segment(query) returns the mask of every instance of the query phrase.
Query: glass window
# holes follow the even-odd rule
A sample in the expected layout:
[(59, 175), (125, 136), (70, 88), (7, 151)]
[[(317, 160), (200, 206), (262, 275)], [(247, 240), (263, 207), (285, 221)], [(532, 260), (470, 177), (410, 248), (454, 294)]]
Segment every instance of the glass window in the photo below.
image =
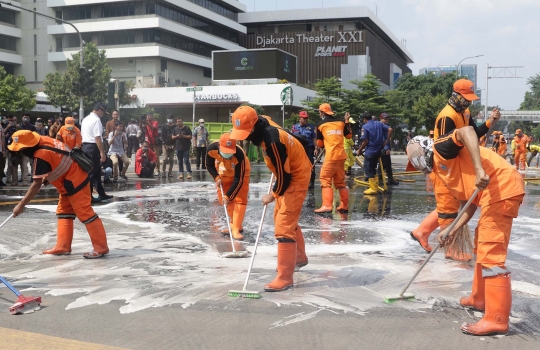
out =
[(57, 37), (56, 40), (56, 51), (59, 52), (63, 51), (63, 38), (61, 37)]
[(1, 8), (0, 9), (0, 22), (6, 23), (14, 25), (16, 24), (15, 21), (15, 13), (16, 12)]
[(217, 2), (210, 0), (187, 0), (211, 11), (221, 15), (235, 21), (238, 21), (238, 14), (230, 9), (223, 6), (216, 1)]
[(211, 52), (214, 50), (219, 50), (219, 48), (196, 41), (189, 38), (158, 30), (153, 29), (143, 30), (143, 42), (147, 43), (152, 42), (159, 43), (166, 46), (175, 48), (181, 50), (186, 51), (207, 57), (211, 57)]
[(36, 61), (34, 61), (34, 73), (35, 77), (34, 81), (38, 81), (38, 62)]
[(132, 1), (127, 3), (107, 4), (102, 6), (101, 16), (104, 18), (113, 17), (131, 16), (135, 15), (135, 5)]
[(72, 20), (77, 20), (88, 19), (92, 18), (91, 15), (91, 7), (87, 6), (81, 6), (77, 7), (69, 7), (64, 9), (64, 19), (69, 21)]
[(147, 14), (152, 14), (152, 9), (156, 15), (163, 17), (176, 22), (214, 35), (230, 41), (237, 42), (238, 40), (238, 35), (236, 32), (229, 30), (224, 27), (204, 21), (185, 12), (172, 8), (170, 8), (160, 3), (147, 4)]
[(16, 51), (16, 38), (8, 36), (2, 35), (0, 33), (0, 49), (3, 49), (12, 51)]
[(113, 31), (111, 32), (106, 32), (102, 33), (99, 42), (100, 45), (118, 45), (135, 44), (135, 36), (133, 31)]

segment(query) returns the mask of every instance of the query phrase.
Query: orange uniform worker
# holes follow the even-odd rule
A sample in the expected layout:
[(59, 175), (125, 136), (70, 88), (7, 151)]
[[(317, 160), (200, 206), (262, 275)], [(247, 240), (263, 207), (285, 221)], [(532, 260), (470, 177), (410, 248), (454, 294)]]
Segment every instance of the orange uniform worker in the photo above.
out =
[[(229, 133), (224, 133), (217, 142), (211, 143), (208, 147), (206, 157), (207, 170), (213, 178), (215, 182), (220, 203), (226, 205), (228, 214), (231, 221), (231, 229), (233, 238), (239, 240), (243, 240), (243, 222), (248, 202), (248, 196), (250, 177), (250, 161), (242, 149), (236, 145), (236, 141), (231, 139)], [(220, 186), (223, 187), (225, 198), (222, 198)], [(228, 230), (224, 233), (229, 234)], [(218, 168), (215, 167), (218, 162)]]
[(444, 183), (456, 198), (463, 203), (471, 197), (476, 187), (482, 190), (475, 199), (445, 241), (441, 240), (445, 232), (439, 233), (439, 241), (443, 246), (452, 240), (454, 234), (472, 218), (478, 206), (482, 209), (475, 233), (475, 245), (476, 263), (471, 296), (461, 298), (459, 303), (463, 306), (485, 311), (484, 317), (475, 324), (464, 324), (461, 328), (465, 334), (486, 335), (508, 332), (510, 311), (512, 299), (510, 273), (505, 264), (513, 220), (517, 215), (525, 193), (523, 180), (518, 172), (502, 158), (484, 147), (479, 147), (477, 135), (472, 127), (464, 127), (440, 138), (434, 142), (424, 137), (418, 137), (408, 144), (407, 151), (409, 159), (417, 169), (426, 172), (433, 171)]
[(332, 110), (330, 104), (324, 103), (319, 106), (319, 112), (322, 120), (316, 126), (316, 137), (317, 147), (325, 149), (325, 155), (323, 164), (320, 171), (320, 180), (322, 191), (322, 206), (318, 209), (314, 210), (315, 213), (331, 213), (333, 209), (333, 192), (332, 183), (339, 192), (340, 198), (340, 204), (337, 209), (338, 212), (348, 212), (348, 204), (349, 194), (345, 182), (345, 160), (348, 158), (344, 148), (344, 138), (352, 138), (352, 131), (349, 122), (350, 115), (346, 112), (345, 117), (346, 123), (343, 118), (339, 119), (334, 117), (335, 113)]
[(499, 146), (497, 149), (497, 155), (498, 153), (501, 157), (506, 158), (507, 150), (507, 145), (508, 147), (507, 140), (503, 137), (505, 136), (501, 134), (499, 138)]
[(516, 169), (520, 170), (526, 170), (526, 156), (528, 152), (527, 147), (528, 142), (529, 144), (529, 139), (527, 135), (525, 135), (521, 129), (517, 129), (515, 133), (514, 141), (515, 145), (514, 160), (516, 167)]
[[(445, 135), (454, 130), (468, 126), (472, 126), (478, 138), (484, 135), (489, 131), (489, 127), (500, 119), (500, 112), (496, 109), (493, 110), (489, 119), (484, 123), (477, 127), (471, 118), (468, 107), (472, 101), (480, 99), (474, 93), (474, 83), (466, 79), (459, 79), (454, 83), (452, 96), (449, 99), (447, 104), (441, 111), (437, 117), (435, 122), (434, 137), (435, 142), (441, 135)], [(425, 218), (417, 228), (411, 232), (411, 237), (419, 242), (422, 247), (429, 253), (431, 248), (428, 242), (430, 234), (438, 227), (443, 228), (451, 223), (456, 216), (459, 210), (459, 203), (449, 192), (445, 185), (437, 177), (429, 176), (433, 183), (437, 208)]]
[(65, 120), (65, 124), (59, 130), (56, 136), (56, 139), (66, 144), (70, 149), (77, 148), (82, 148), (82, 136), (80, 131), (75, 125), (74, 118), (68, 116)]
[(233, 129), (230, 135), (231, 139), (251, 141), (255, 146), (262, 147), (266, 164), (275, 177), (275, 182), (271, 194), (264, 195), (262, 199), (263, 206), (275, 201), (274, 216), (275, 237), (278, 241), (277, 268), (277, 275), (274, 280), (265, 286), (265, 290), (273, 292), (285, 290), (293, 285), (293, 275), (295, 266), (299, 268), (308, 264), (308, 259), (305, 252), (304, 238), (298, 223), (304, 200), (307, 194), (311, 175), (311, 163), (307, 156), (302, 143), (292, 135), (275, 124), (268, 117), (258, 116), (253, 108), (246, 106), (241, 106), (233, 113), (232, 118)]
[(11, 151), (20, 152), (26, 156), (34, 158), (34, 164), (33, 183), (19, 204), (12, 210), (15, 217), (21, 214), (26, 206), (38, 192), (45, 180), (55, 187), (59, 193), (59, 200), (56, 212), (58, 220), (57, 242), (53, 249), (43, 251), (43, 254), (64, 255), (70, 255), (73, 236), (74, 219), (78, 218), (86, 227), (92, 241), (93, 251), (82, 255), (86, 258), (98, 258), (109, 252), (105, 230), (101, 220), (91, 207), (91, 194), (89, 186), (89, 177), (70, 156), (59, 152), (71, 152), (70, 148), (60, 141), (26, 130), (22, 130), (14, 133), (12, 145), (8, 146)]

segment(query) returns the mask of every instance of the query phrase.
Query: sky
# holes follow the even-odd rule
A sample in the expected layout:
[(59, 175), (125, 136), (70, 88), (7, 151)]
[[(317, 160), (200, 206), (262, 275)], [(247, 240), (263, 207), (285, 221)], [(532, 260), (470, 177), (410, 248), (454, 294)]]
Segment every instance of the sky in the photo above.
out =
[[(504, 110), (514, 110), (518, 108), (530, 86), (526, 81), (540, 72), (540, 0), (340, 0), (239, 0), (246, 5), (248, 11), (262, 11), (326, 7), (365, 6), (375, 13), (397, 39), (406, 39), (406, 47), (413, 57), (414, 63), (408, 65), (416, 76), (422, 67), (442, 65), (456, 65), (465, 57), (480, 55), (484, 56), (463, 61), (463, 64), (478, 64), (477, 88), (486, 89), (486, 67), (524, 66), (524, 68), (507, 70), (500, 68), (489, 69), (488, 98), (489, 106), (497, 105)], [(497, 78), (505, 75), (512, 76), (515, 72), (519, 78)], [(482, 104), (485, 104), (485, 90), (482, 90)]]

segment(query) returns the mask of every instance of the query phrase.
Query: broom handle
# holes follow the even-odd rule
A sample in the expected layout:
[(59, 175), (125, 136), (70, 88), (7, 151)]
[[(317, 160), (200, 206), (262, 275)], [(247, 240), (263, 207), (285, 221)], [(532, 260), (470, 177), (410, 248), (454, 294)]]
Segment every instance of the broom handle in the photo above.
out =
[(324, 154), (326, 149), (323, 149), (319, 154), (315, 160), (312, 166), (311, 171), (314, 171), (315, 167), (315, 166), (320, 160)]
[[(262, 229), (267, 208), (267, 204), (263, 206), (263, 211), (261, 219), (256, 238), (254, 249), (248, 270), (243, 288), (243, 291), (246, 291), (250, 275), (257, 249)], [(270, 182), (267, 194), (270, 194), (271, 192), (274, 176), (273, 172), (270, 179)]]
[(13, 216), (13, 214), (11, 214), (1, 225), (0, 223), (0, 228), (2, 228)]
[[(468, 208), (472, 202), (477, 196), (480, 191), (477, 187), (475, 191), (470, 198), (464, 206), (460, 211), (455, 219), (446, 231), (443, 237), (443, 241), (447, 237), (450, 232), (456, 225), (465, 212)], [(440, 245), (438, 242), (427, 258), (419, 268), (399, 295), (402, 297), (403, 295), (427, 263), (438, 249)]]
[(220, 185), (220, 189), (222, 197), (223, 206), (225, 210), (226, 220), (232, 247), (233, 253), (235, 253), (236, 252), (232, 235), (230, 224), (230, 219), (228, 215), (227, 207), (224, 202), (224, 194), (223, 189), (221, 183)]
[(0, 277), (0, 281), (6, 285), (17, 297), (21, 295), (21, 293), (17, 290), (5, 279), (1, 276)]

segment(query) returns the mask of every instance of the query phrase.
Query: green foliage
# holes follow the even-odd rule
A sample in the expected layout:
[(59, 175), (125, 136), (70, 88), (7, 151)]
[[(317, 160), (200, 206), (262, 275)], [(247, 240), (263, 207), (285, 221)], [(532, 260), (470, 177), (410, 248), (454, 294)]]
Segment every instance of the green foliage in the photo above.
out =
[(375, 75), (371, 74), (365, 75), (363, 80), (359, 81), (352, 81), (350, 82), (358, 87), (352, 90), (343, 90), (343, 99), (345, 103), (346, 109), (354, 118), (367, 111), (373, 115), (378, 116), (384, 112), (388, 112), (388, 101), (386, 95), (380, 91), (380, 81)]
[(36, 105), (35, 92), (27, 88), (25, 79), (22, 75), (15, 78), (15, 75), (7, 74), (4, 68), (0, 65), (0, 112), (4, 113), (8, 112), (23, 111), (27, 111), (32, 109)]
[(248, 103), (245, 103), (241, 105), (244, 106), (248, 106), (252, 108), (256, 111), (258, 115), (264, 115), (264, 108), (262, 106)]
[[(52, 105), (56, 107), (65, 107), (71, 110), (77, 110), (79, 106), (79, 97), (72, 93), (72, 87), (74, 82), (79, 81), (80, 53), (77, 53), (67, 60), (67, 72), (63, 74), (57, 72), (48, 74), (44, 82), (44, 92), (47, 94)], [(91, 112), (93, 105), (97, 102), (107, 102), (107, 84), (110, 80), (112, 71), (107, 62), (105, 50), (100, 50), (92, 43), (87, 43), (83, 49), (84, 55), (84, 67), (93, 70), (94, 84), (94, 91), (91, 95), (84, 97), (84, 108), (86, 113)], [(121, 104), (126, 104), (130, 92), (134, 85), (131, 81), (130, 84), (126, 84), (126, 89), (124, 93), (120, 98)], [(114, 109), (114, 106), (109, 106), (110, 110)]]
[[(161, 115), (152, 107), (147, 106), (143, 107), (138, 107), (134, 109), (133, 108), (125, 109), (120, 108), (122, 119), (123, 120), (127, 120), (124, 113), (129, 112), (129, 119), (133, 118), (139, 121), (144, 114), (145, 117), (148, 113), (152, 113), (154, 117), (154, 119), (159, 121), (161, 117)], [(184, 121), (186, 122), (185, 118)]]
[[(447, 100), (450, 97), (453, 90), (453, 84), (455, 81), (455, 76), (450, 74), (439, 76), (433, 74), (413, 76), (412, 74), (408, 73), (400, 77), (396, 83), (396, 89), (402, 93), (394, 93), (391, 97), (390, 105), (394, 107), (398, 106), (402, 109), (403, 121), (408, 125), (409, 129), (419, 129), (423, 127), (428, 130), (434, 128), (434, 122), (439, 112), (446, 102), (442, 103), (443, 99)], [(437, 106), (441, 107), (437, 110)]]
[(343, 100), (344, 95), (340, 80), (336, 76), (331, 78), (321, 79), (315, 84), (316, 96), (310, 101), (301, 101), (307, 107), (306, 110), (308, 112), (309, 118), (312, 123), (317, 123), (320, 119), (318, 110), (320, 105), (324, 103), (329, 103), (331, 106), (333, 111), (337, 113), (337, 115), (343, 115), (348, 110), (348, 106)]
[(529, 78), (527, 81), (528, 84), (531, 85), (531, 91), (527, 91), (525, 94), (524, 101), (520, 105), (520, 110), (540, 110), (540, 74), (536, 74), (535, 76)]

